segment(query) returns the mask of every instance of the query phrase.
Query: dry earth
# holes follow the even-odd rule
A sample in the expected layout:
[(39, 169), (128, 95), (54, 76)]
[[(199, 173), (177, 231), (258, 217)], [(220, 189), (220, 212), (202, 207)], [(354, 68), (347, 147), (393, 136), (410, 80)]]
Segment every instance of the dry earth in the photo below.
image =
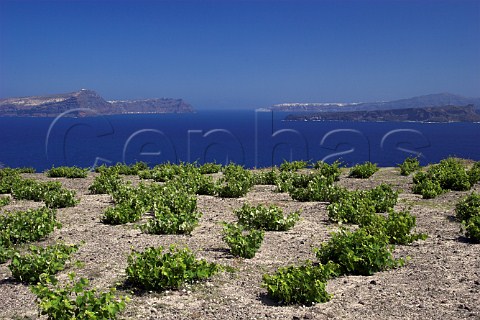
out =
[[(411, 208), (411, 212), (417, 217), (417, 231), (428, 233), (429, 239), (404, 246), (396, 246), (395, 257), (410, 257), (410, 261), (402, 268), (378, 273), (372, 276), (347, 276), (328, 281), (327, 290), (334, 295), (330, 302), (311, 306), (281, 306), (269, 298), (261, 284), (262, 274), (275, 272), (278, 267), (300, 263), (307, 259), (316, 260), (311, 248), (320, 246), (338, 226), (327, 222), (326, 203), (293, 201), (287, 194), (275, 193), (273, 186), (257, 186), (242, 199), (229, 199), (207, 196), (198, 196), (198, 208), (203, 214), (199, 225), (190, 236), (176, 235), (165, 236), (143, 234), (134, 224), (115, 226), (101, 224), (100, 218), (105, 208), (113, 205), (109, 195), (89, 195), (88, 188), (96, 174), (92, 174), (86, 179), (54, 179), (62, 182), (65, 187), (76, 190), (81, 201), (76, 207), (58, 210), (57, 216), (63, 226), (39, 244), (45, 245), (60, 241), (78, 244), (85, 241), (73, 259), (85, 262), (82, 268), (72, 264), (60, 274), (60, 278), (73, 271), (90, 279), (93, 286), (103, 290), (124, 283), (128, 255), (132, 248), (139, 250), (152, 246), (187, 245), (201, 258), (235, 268), (235, 272), (224, 272), (216, 275), (208, 281), (187, 286), (177, 291), (153, 292), (132, 295), (130, 302), (120, 318), (125, 319), (369, 319), (480, 319), (480, 246), (466, 242), (460, 231), (460, 224), (453, 219), (455, 203), (468, 192), (450, 192), (432, 200), (422, 200), (420, 196), (411, 193), (411, 177), (402, 177), (395, 168), (383, 168), (368, 180), (352, 179), (343, 174), (339, 183), (351, 189), (367, 189), (386, 181), (401, 191), (397, 209)], [(233, 210), (246, 202), (254, 203), (277, 204), (287, 212), (301, 209), (301, 221), (289, 232), (267, 232), (262, 246), (253, 259), (234, 259), (221, 239), (221, 221), (235, 221)], [(35, 297), (27, 286), (13, 281), (7, 263), (0, 266), (0, 319), (38, 319)], [(26, 201), (13, 201), (3, 210), (14, 210), (40, 206), (43, 204)], [(23, 175), (41, 180), (53, 180), (42, 174)], [(126, 177), (135, 182), (139, 179)], [(119, 294), (127, 294), (120, 289)], [(478, 184), (475, 191), (480, 191)]]

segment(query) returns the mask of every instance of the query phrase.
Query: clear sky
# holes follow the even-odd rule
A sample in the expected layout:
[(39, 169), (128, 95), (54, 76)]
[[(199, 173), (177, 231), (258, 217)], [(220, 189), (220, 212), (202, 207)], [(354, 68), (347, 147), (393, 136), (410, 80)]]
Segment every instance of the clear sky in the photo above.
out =
[(16, 1), (0, 0), (0, 98), (76, 91), (82, 88), (93, 89), (107, 99), (125, 99), (162, 97), (183, 98), (197, 108), (256, 108), (284, 102), (345, 102), (391, 100), (425, 94), (447, 92), (474, 97), (480, 96), (480, 1), (453, 0), (449, 1), (324, 1)]

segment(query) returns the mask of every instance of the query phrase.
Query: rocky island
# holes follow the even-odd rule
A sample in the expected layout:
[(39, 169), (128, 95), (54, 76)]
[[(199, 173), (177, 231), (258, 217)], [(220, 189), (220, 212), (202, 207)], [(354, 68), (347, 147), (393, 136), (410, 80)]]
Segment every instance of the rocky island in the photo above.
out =
[(471, 104), (466, 106), (453, 106), (433, 107), (378, 110), (352, 111), (326, 112), (322, 112), (302, 114), (292, 114), (286, 117), (285, 120), (294, 121), (326, 121), (330, 120), (343, 121), (365, 121), (369, 122), (382, 121), (398, 122), (396, 121), (423, 122), (480, 122), (480, 112)]
[(291, 113), (284, 119), (291, 121), (364, 121), (368, 122), (383, 121), (396, 122), (400, 121), (419, 122), (480, 122), (480, 98), (470, 98), (448, 93), (439, 93), (420, 96), (404, 99), (390, 101), (372, 102), (342, 103), (284, 103), (271, 106), (269, 110), (274, 111)]
[(81, 89), (80, 91), (69, 93), (44, 96), (37, 96), (14, 98), (0, 99), (0, 116), (23, 117), (55, 117), (63, 113), (71, 110), (68, 116), (79, 117), (105, 115), (132, 114), (151, 114), (174, 113), (189, 113), (194, 112), (193, 107), (181, 99), (162, 98), (158, 99), (129, 100), (113, 101), (107, 101), (93, 90)]

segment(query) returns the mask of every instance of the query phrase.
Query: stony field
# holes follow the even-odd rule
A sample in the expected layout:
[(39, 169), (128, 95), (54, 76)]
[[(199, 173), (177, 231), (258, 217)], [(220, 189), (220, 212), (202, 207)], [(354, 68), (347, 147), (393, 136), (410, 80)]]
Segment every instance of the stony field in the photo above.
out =
[[(427, 233), (429, 238), (417, 241), (410, 245), (397, 245), (394, 253), (396, 257), (410, 257), (406, 265), (400, 268), (377, 273), (372, 276), (344, 276), (328, 281), (327, 290), (334, 296), (329, 302), (312, 306), (284, 306), (271, 299), (262, 285), (262, 274), (275, 272), (278, 267), (302, 263), (305, 259), (316, 260), (312, 249), (328, 239), (338, 226), (327, 220), (327, 203), (294, 201), (288, 194), (275, 192), (275, 186), (255, 186), (245, 197), (230, 199), (208, 196), (198, 196), (198, 210), (203, 213), (198, 226), (191, 235), (152, 235), (143, 233), (136, 227), (137, 223), (115, 226), (103, 224), (100, 219), (105, 209), (113, 204), (110, 195), (93, 195), (87, 190), (97, 173), (91, 173), (84, 179), (49, 178), (44, 174), (23, 174), (23, 176), (43, 181), (59, 181), (68, 189), (75, 190), (80, 201), (77, 206), (58, 210), (57, 217), (63, 227), (54, 231), (41, 245), (51, 244), (60, 241), (78, 244), (85, 242), (72, 259), (83, 262), (83, 266), (70, 265), (58, 275), (61, 280), (71, 271), (90, 280), (92, 285), (103, 290), (117, 285), (119, 294), (130, 294), (123, 286), (128, 256), (132, 249), (140, 250), (152, 246), (168, 246), (172, 244), (189, 247), (198, 257), (232, 268), (217, 274), (207, 281), (185, 286), (179, 290), (162, 292), (146, 292), (134, 294), (120, 318), (127, 319), (372, 319), (480, 319), (480, 245), (467, 242), (460, 231), (461, 224), (454, 220), (454, 208), (457, 201), (471, 192), (448, 192), (434, 199), (426, 200), (411, 192), (412, 177), (400, 176), (398, 168), (383, 168), (367, 180), (348, 178), (345, 170), (337, 183), (350, 189), (370, 189), (382, 183), (388, 183), (401, 192), (395, 209), (410, 209), (417, 219), (417, 231)], [(301, 209), (301, 219), (291, 230), (284, 232), (266, 232), (263, 244), (253, 259), (233, 258), (222, 238), (222, 221), (236, 221), (233, 211), (246, 202), (253, 204), (277, 204), (287, 213)], [(26, 285), (13, 281), (7, 263), (0, 265), (0, 319), (36, 319), (38, 315), (35, 297)], [(41, 202), (14, 200), (0, 210), (20, 210), (44, 206)], [(140, 180), (136, 177), (127, 176), (135, 185)], [(478, 183), (473, 190), (480, 192)]]

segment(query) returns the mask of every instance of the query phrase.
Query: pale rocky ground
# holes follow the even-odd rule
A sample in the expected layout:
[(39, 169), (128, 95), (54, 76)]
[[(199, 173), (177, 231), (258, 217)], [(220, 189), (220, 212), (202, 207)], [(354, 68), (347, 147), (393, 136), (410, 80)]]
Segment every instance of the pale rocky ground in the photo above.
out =
[[(411, 208), (411, 212), (417, 217), (417, 231), (428, 233), (428, 239), (405, 246), (396, 246), (395, 257), (410, 257), (409, 262), (403, 267), (369, 276), (347, 276), (328, 281), (327, 289), (334, 296), (329, 302), (312, 306), (281, 306), (268, 297), (261, 285), (263, 273), (273, 273), (278, 267), (300, 263), (307, 259), (315, 260), (312, 249), (329, 238), (329, 233), (336, 230), (337, 226), (327, 221), (326, 203), (293, 201), (287, 194), (276, 193), (273, 186), (257, 186), (242, 199), (229, 199), (207, 196), (198, 196), (198, 208), (203, 214), (199, 225), (190, 236), (176, 235), (145, 235), (133, 224), (114, 226), (102, 224), (100, 218), (105, 208), (113, 205), (109, 195), (89, 195), (88, 188), (96, 174), (92, 174), (86, 179), (54, 179), (62, 182), (65, 187), (75, 190), (81, 201), (76, 207), (58, 210), (57, 216), (63, 226), (39, 244), (45, 245), (60, 241), (79, 244), (85, 242), (73, 258), (85, 264), (81, 267), (72, 264), (58, 276), (63, 279), (69, 271), (89, 278), (92, 285), (102, 290), (117, 285), (119, 294), (128, 294), (121, 289), (124, 282), (128, 256), (132, 248), (140, 250), (150, 246), (187, 245), (200, 258), (235, 268), (234, 272), (219, 273), (208, 281), (186, 286), (178, 291), (148, 292), (133, 295), (120, 319), (351, 319), (480, 319), (480, 245), (466, 242), (460, 230), (460, 224), (453, 219), (455, 203), (469, 192), (450, 192), (432, 200), (422, 200), (420, 196), (411, 193), (411, 177), (402, 177), (396, 168), (383, 168), (368, 180), (347, 178), (345, 173), (338, 183), (352, 189), (371, 188), (383, 182), (389, 183), (401, 191), (396, 209)], [(233, 258), (221, 238), (221, 221), (235, 221), (233, 210), (246, 202), (252, 203), (276, 204), (288, 212), (301, 209), (301, 220), (294, 228), (286, 232), (267, 232), (262, 246), (253, 259)], [(38, 319), (35, 297), (26, 286), (13, 280), (7, 264), (0, 265), (0, 319)], [(37, 202), (14, 201), (3, 210), (24, 209), (43, 205)], [(23, 175), (41, 180), (53, 180), (42, 174)], [(139, 181), (134, 177), (126, 177), (130, 180)], [(480, 192), (480, 186), (476, 185), (475, 191)]]

